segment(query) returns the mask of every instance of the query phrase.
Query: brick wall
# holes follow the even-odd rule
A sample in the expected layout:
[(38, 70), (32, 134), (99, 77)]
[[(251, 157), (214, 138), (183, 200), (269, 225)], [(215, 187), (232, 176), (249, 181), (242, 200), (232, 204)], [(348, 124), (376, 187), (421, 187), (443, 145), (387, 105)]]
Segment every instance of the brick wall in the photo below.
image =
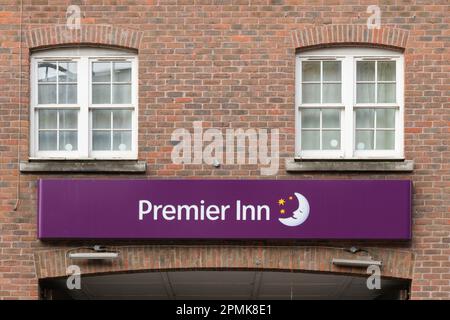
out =
[[(259, 165), (222, 165), (219, 170), (207, 165), (174, 165), (171, 161), (170, 135), (175, 128), (192, 128), (192, 121), (202, 120), (204, 127), (229, 128), (280, 128), (281, 169), (275, 178), (284, 179), (338, 178), (363, 179), (412, 179), (414, 183), (413, 214), (413, 239), (411, 243), (360, 243), (361, 246), (374, 246), (392, 250), (394, 259), (406, 250), (414, 254), (412, 277), (412, 299), (450, 298), (449, 141), (449, 65), (449, 6), (447, 1), (418, 1), (258, 0), (139, 0), (97, 1), (24, 0), (22, 15), (19, 1), (0, 0), (0, 283), (0, 299), (38, 298), (37, 275), (40, 265), (35, 262), (41, 251), (59, 253), (58, 249), (84, 243), (60, 242), (42, 243), (36, 240), (36, 179), (43, 177), (67, 177), (67, 175), (42, 175), (18, 174), (18, 158), (27, 160), (29, 145), (29, 49), (61, 44), (98, 44), (137, 48), (139, 52), (139, 159), (147, 161), (148, 169), (144, 177), (157, 178), (260, 178)], [(416, 161), (413, 174), (313, 174), (288, 174), (284, 169), (284, 159), (292, 158), (294, 150), (294, 60), (296, 48), (325, 43), (360, 43), (405, 48), (405, 158)], [(82, 12), (82, 30), (78, 31), (65, 31), (67, 6), (71, 4), (79, 5)], [(370, 33), (366, 31), (367, 5), (380, 5), (382, 29)], [(273, 246), (272, 242), (225, 242), (231, 254), (252, 255), (244, 246)], [(350, 244), (342, 242), (318, 242), (313, 245), (342, 247)], [(20, 179), (20, 201), (16, 211), (17, 186)], [(293, 241), (285, 244), (299, 246), (313, 244)], [(314, 270), (325, 270), (329, 267), (318, 263)], [(103, 178), (108, 175), (82, 175)], [(150, 247), (154, 242), (140, 242)]]

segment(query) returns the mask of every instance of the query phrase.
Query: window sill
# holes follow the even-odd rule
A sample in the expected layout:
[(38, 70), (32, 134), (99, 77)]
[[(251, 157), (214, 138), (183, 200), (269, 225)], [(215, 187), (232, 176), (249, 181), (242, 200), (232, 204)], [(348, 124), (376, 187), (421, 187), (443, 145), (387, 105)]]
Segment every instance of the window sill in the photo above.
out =
[(147, 165), (146, 161), (128, 160), (31, 160), (29, 161), (21, 161), (20, 166), (20, 172), (27, 173), (37, 173), (41, 172), (46, 173), (123, 173), (145, 173)]
[(358, 159), (352, 160), (304, 160), (286, 159), (285, 163), (287, 172), (412, 172), (414, 168), (414, 160), (400, 160), (396, 159), (390, 160), (383, 159), (377, 160), (362, 160)]

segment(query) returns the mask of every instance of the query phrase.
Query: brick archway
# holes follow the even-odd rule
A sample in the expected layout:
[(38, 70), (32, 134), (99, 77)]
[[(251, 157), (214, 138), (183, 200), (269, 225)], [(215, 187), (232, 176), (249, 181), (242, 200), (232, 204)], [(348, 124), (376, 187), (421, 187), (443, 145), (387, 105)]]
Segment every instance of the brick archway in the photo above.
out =
[(79, 29), (70, 29), (63, 25), (58, 25), (42, 27), (32, 28), (25, 33), (26, 43), (30, 49), (35, 49), (56, 46), (73, 45), (92, 44), (128, 48), (135, 49), (139, 49), (143, 35), (142, 31), (129, 29), (107, 25), (84, 25), (82, 24)]
[(362, 45), (381, 46), (400, 49), (406, 49), (409, 34), (409, 30), (387, 27), (383, 27), (379, 29), (368, 29), (366, 25), (330, 25), (307, 28), (292, 31), (291, 35), (293, 47), (298, 48), (308, 48), (321, 47), (329, 45), (351, 45), (353, 44)]
[[(207, 269), (224, 270), (236, 269), (245, 270), (278, 270), (300, 272), (319, 272), (366, 275), (366, 270), (361, 268), (337, 267), (331, 263), (333, 258), (350, 259), (356, 256), (341, 248), (308, 246), (267, 246), (263, 247), (251, 246), (219, 246), (213, 245), (193, 246), (157, 245), (151, 246), (146, 245), (142, 246), (119, 246), (111, 248), (120, 252), (118, 259), (113, 261), (72, 261), (67, 256), (67, 252), (71, 248), (46, 250), (35, 252), (36, 271), (38, 279), (66, 276), (66, 267), (72, 264), (76, 264), (81, 267), (82, 274), (87, 275), (146, 271), (173, 270), (180, 270), (184, 269), (195, 270)], [(383, 261), (382, 276), (403, 279), (412, 279), (413, 254), (409, 251), (399, 249), (369, 248), (372, 258)]]

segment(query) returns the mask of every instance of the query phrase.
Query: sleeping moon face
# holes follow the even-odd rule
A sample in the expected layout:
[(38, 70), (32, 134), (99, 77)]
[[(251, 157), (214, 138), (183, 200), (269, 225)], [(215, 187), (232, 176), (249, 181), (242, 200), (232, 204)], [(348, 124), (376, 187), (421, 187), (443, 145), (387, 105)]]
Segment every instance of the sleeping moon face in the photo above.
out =
[(286, 218), (279, 218), (279, 221), (283, 224), (291, 227), (298, 226), (305, 222), (309, 215), (310, 210), (310, 206), (308, 201), (302, 194), (298, 193), (294, 193), (297, 199), (298, 203), (298, 207), (293, 213), (292, 217)]

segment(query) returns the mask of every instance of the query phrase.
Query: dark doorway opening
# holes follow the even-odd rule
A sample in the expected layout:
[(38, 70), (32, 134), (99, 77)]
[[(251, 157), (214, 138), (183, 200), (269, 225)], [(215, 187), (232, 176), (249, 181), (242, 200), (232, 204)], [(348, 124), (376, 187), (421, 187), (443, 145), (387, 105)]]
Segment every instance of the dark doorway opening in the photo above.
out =
[(285, 300), (296, 299), (355, 299), (362, 300), (385, 299), (407, 299), (410, 285), (410, 280), (381, 278), (381, 289), (367, 289), (367, 277), (337, 274), (266, 271), (205, 271), (175, 271), (153, 272), (120, 273), (114, 274), (81, 276), (81, 289), (68, 290), (67, 285), (67, 278), (42, 279), (40, 282), (41, 298), (57, 300), (64, 299), (112, 299), (116, 300), (133, 299), (249, 299), (281, 299)]

